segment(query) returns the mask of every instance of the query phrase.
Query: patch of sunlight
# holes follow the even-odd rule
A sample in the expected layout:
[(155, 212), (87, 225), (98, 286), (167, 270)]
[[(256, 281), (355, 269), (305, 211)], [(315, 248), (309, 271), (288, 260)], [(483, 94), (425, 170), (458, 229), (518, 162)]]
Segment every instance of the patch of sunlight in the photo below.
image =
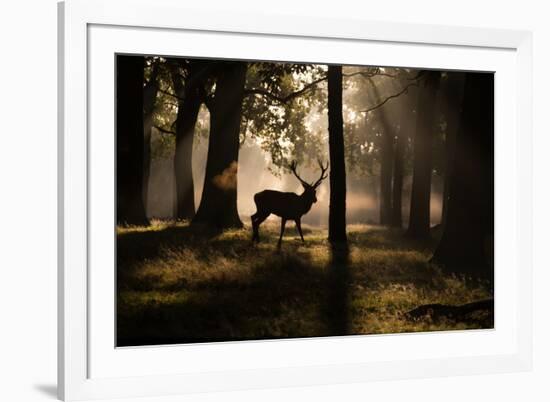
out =
[(145, 305), (168, 305), (186, 302), (189, 298), (189, 292), (181, 291), (175, 292), (153, 291), (147, 291), (143, 292), (135, 291), (123, 291), (119, 293), (119, 298), (118, 303), (130, 308), (139, 308)]
[(128, 233), (151, 232), (160, 231), (170, 227), (181, 227), (188, 226), (189, 223), (186, 221), (178, 221), (168, 220), (152, 219), (149, 225), (145, 226), (135, 225), (116, 225), (116, 231), (117, 235), (122, 235)]

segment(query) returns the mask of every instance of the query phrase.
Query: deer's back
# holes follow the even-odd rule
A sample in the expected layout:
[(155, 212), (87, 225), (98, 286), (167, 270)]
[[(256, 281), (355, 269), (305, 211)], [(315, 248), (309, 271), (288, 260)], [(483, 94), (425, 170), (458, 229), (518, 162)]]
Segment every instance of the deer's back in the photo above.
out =
[(281, 217), (299, 217), (301, 214), (301, 203), (300, 198), (297, 194), (290, 192), (282, 192), (274, 190), (264, 190), (254, 195), (254, 200), (259, 211), (269, 212)]

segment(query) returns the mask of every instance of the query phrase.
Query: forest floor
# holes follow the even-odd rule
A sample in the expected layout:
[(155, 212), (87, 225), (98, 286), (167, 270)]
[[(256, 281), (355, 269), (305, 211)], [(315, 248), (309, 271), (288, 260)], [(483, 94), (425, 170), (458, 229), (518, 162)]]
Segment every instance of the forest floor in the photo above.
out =
[(263, 240), (258, 244), (252, 243), (250, 228), (216, 232), (179, 223), (156, 222), (147, 227), (117, 227), (117, 346), (297, 337), (326, 336), (349, 334), (373, 334), (481, 328), (493, 328), (493, 319), (491, 314), (474, 315), (465, 321), (455, 321), (450, 318), (435, 319), (428, 315), (412, 321), (405, 313), (419, 306), (434, 303), (458, 305), (492, 298), (492, 287), (488, 282), (446, 274), (437, 266), (428, 262), (435, 242), (417, 243), (405, 240), (401, 231), (366, 225), (348, 225), (348, 247), (334, 248), (328, 242), (326, 229), (303, 227), (305, 243), (301, 242), (295, 229), (289, 223), (281, 248), (277, 247), (279, 222), (266, 223), (259, 229)]

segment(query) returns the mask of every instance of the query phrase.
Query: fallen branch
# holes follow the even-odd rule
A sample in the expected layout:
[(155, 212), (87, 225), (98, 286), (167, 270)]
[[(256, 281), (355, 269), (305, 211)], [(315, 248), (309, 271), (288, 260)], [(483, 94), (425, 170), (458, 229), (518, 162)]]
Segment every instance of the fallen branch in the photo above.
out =
[(458, 321), (463, 321), (468, 320), (468, 316), (479, 311), (488, 311), (490, 315), (494, 315), (494, 298), (461, 305), (428, 304), (418, 307), (405, 313), (405, 317), (411, 320), (415, 321), (423, 318), (428, 317), (435, 321), (439, 320), (443, 318), (452, 319)]

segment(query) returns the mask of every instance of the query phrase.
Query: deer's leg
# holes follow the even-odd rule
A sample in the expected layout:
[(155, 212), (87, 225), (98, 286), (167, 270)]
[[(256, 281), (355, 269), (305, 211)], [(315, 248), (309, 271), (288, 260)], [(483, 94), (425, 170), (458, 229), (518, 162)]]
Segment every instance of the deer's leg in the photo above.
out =
[(257, 212), (256, 214), (252, 216), (253, 230), (253, 239), (257, 241), (258, 242), (260, 241), (259, 232), (259, 227), (260, 225), (271, 214), (269, 213), (265, 213)]
[(286, 219), (282, 218), (281, 222), (281, 226), (280, 237), (278, 243), (279, 247), (281, 244), (283, 235), (285, 228), (286, 223)]
[(253, 234), (252, 241), (257, 240), (259, 239), (258, 228), (256, 224), (257, 217), (258, 213), (255, 213), (255, 214), (251, 216), (252, 228)]
[(296, 226), (301, 237), (302, 242), (305, 242), (302, 232), (301, 225), (301, 221), (302, 220), (299, 219), (295, 220)]

